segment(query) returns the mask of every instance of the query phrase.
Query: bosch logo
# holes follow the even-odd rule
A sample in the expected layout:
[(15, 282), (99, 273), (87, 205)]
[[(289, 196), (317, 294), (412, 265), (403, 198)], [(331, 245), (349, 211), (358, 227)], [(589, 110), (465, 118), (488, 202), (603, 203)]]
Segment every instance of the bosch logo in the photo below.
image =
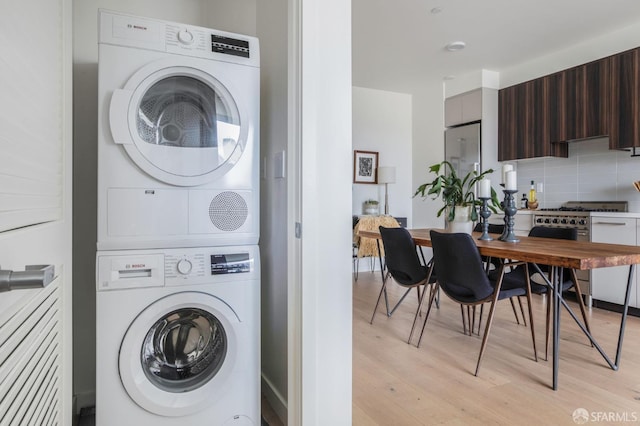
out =
[(129, 24), (126, 26), (131, 29), (145, 30), (145, 32), (148, 28), (144, 26), (139, 25), (135, 25)]
[(127, 264), (126, 267), (127, 269), (138, 268), (143, 268), (147, 265), (143, 264)]

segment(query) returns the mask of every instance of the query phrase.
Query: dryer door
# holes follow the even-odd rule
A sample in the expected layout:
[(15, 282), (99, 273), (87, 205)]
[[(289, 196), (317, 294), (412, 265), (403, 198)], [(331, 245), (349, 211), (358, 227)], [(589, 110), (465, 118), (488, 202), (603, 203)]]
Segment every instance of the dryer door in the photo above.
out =
[(235, 329), (241, 323), (235, 313), (221, 300), (209, 294), (197, 292), (174, 293), (150, 305), (132, 322), (122, 341), (119, 358), (119, 371), (122, 382), (128, 394), (139, 406), (152, 413), (163, 416), (185, 416), (196, 412), (208, 406), (233, 386), (232, 377), (238, 354), (238, 336)]
[(245, 113), (246, 109), (242, 104), (241, 97), (232, 93), (232, 72), (227, 68), (235, 66), (211, 61), (184, 58), (177, 67), (174, 62), (160, 61), (147, 65), (132, 76), (123, 89), (114, 90), (109, 109), (110, 125), (115, 142), (123, 145), (130, 158), (144, 171), (160, 181), (181, 186), (192, 186), (210, 182), (223, 175), (234, 166), (242, 154), (247, 142), (250, 121)]

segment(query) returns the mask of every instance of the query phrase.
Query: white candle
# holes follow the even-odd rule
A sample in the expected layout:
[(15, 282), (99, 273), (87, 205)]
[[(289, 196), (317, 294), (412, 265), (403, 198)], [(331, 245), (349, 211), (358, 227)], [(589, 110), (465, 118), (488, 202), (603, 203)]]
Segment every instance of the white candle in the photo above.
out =
[(485, 178), (482, 178), (478, 183), (478, 197), (481, 198), (490, 198), (491, 196), (491, 184), (489, 179)]
[(516, 171), (511, 170), (506, 172), (505, 189), (508, 190), (517, 190), (517, 180)]
[(506, 173), (513, 170), (513, 165), (509, 164), (504, 164), (502, 167), (502, 183), (505, 184), (506, 184)]

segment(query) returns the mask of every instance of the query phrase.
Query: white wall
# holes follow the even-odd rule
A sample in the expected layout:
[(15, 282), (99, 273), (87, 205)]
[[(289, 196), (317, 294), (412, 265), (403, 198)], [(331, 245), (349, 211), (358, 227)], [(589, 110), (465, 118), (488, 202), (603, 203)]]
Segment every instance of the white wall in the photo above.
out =
[(615, 54), (636, 47), (640, 44), (640, 22), (607, 34), (584, 41), (578, 44), (543, 57), (536, 58), (507, 69), (500, 70), (500, 87), (504, 88), (572, 67)]
[[(413, 94), (413, 122), (412, 165), (413, 169), (412, 176), (412, 186), (414, 190), (423, 183), (433, 180), (428, 171), (431, 165), (440, 162), (444, 159), (444, 108), (443, 85), (441, 81), (434, 81), (417, 90)], [(435, 227), (444, 227), (444, 220), (441, 216), (439, 219), (436, 215), (441, 206), (441, 201), (428, 198), (415, 197), (412, 202), (413, 210), (412, 214), (413, 220), (412, 228)]]
[(300, 64), (301, 138), (302, 190), (301, 194), (302, 246), (302, 283), (291, 283), (299, 288), (301, 297), (300, 315), (295, 321), (302, 329), (300, 346), (302, 381), (301, 422), (295, 423), (307, 426), (350, 425), (352, 420), (352, 290), (350, 254), (351, 226), (349, 219), (351, 196), (352, 158), (351, 41), (351, 1), (337, 0), (300, 0), (295, 2), (300, 7), (301, 17), (300, 51), (302, 60)]
[(543, 184), (543, 192), (537, 194), (540, 208), (549, 208), (558, 207), (567, 201), (629, 201), (629, 211), (640, 212), (640, 193), (633, 187), (632, 182), (640, 179), (640, 157), (631, 157), (629, 152), (608, 149), (608, 137), (569, 143), (569, 158), (555, 158), (551, 157), (539, 159), (522, 160), (512, 163), (517, 164), (519, 197), (524, 193), (528, 193), (531, 181)]
[[(396, 166), (396, 183), (388, 185), (389, 213), (394, 216), (401, 217), (407, 217), (410, 225), (412, 216), (412, 197), (413, 193), (411, 153), (412, 149), (412, 95), (357, 87), (352, 88), (353, 99), (352, 123), (353, 127), (353, 150), (375, 151), (379, 153), (379, 166)], [(384, 213), (384, 185), (360, 184), (353, 184), (352, 191), (352, 214), (357, 215), (363, 214), (362, 203), (368, 199), (374, 199), (380, 201), (380, 214)]]
[[(203, 19), (207, 27), (214, 28), (220, 30), (249, 35), (256, 36), (256, 0), (200, 0), (203, 4), (203, 8), (204, 14)], [(274, 5), (273, 9), (278, 10)]]
[(73, 277), (74, 379), (74, 390), (79, 408), (95, 404), (95, 276), (97, 181), (97, 92), (98, 70), (97, 20), (98, 7), (137, 15), (203, 26), (203, 0), (85, 0), (73, 2), (73, 40), (74, 170), (73, 183), (74, 187), (73, 210)]
[(266, 166), (261, 181), (261, 229), (260, 244), (262, 264), (262, 289), (261, 320), (262, 391), (281, 419), (287, 419), (288, 393), (288, 359), (287, 355), (288, 285), (287, 272), (288, 268), (287, 247), (288, 230), (287, 221), (287, 189), (289, 177), (275, 179), (273, 163), (276, 154), (287, 150), (288, 109), (287, 90), (288, 79), (287, 62), (287, 0), (274, 0), (269, 2), (257, 2), (257, 35), (260, 39), (261, 55), (261, 149), (262, 167)]

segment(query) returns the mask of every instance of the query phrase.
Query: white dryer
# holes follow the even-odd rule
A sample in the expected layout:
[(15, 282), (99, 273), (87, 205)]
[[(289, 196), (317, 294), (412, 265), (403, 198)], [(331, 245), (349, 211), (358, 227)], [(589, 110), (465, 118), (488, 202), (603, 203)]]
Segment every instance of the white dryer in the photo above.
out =
[(98, 219), (98, 250), (257, 244), (259, 232), (259, 47), (257, 38), (193, 26), (125, 15), (101, 10), (99, 16)]
[(260, 424), (259, 285), (260, 268), (258, 246), (227, 246), (229, 247), (97, 252), (97, 340), (96, 415), (97, 426), (130, 425), (233, 425), (244, 426)]

